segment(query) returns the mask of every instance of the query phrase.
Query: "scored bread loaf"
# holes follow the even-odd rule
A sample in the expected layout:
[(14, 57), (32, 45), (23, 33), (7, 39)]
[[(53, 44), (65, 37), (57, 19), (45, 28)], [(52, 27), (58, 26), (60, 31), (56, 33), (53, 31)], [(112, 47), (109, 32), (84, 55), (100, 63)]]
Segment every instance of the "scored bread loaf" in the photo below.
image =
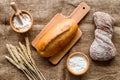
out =
[(111, 38), (112, 40), (113, 30), (114, 21), (113, 16), (112, 18), (109, 14), (102, 12), (95, 12), (93, 16), (94, 16), (94, 21), (97, 28), (95, 31), (95, 38), (90, 48), (90, 55), (93, 60), (100, 61), (106, 61), (111, 59), (115, 57), (116, 51), (116, 47), (115, 49), (114, 43), (113, 45)]
[(59, 23), (51, 28), (47, 33), (46, 31), (46, 33), (40, 40), (37, 45), (37, 50), (40, 55), (44, 57), (49, 57), (54, 55), (58, 53), (64, 49), (70, 42), (76, 34), (76, 33), (78, 30), (78, 26), (76, 21), (72, 19), (65, 19)]

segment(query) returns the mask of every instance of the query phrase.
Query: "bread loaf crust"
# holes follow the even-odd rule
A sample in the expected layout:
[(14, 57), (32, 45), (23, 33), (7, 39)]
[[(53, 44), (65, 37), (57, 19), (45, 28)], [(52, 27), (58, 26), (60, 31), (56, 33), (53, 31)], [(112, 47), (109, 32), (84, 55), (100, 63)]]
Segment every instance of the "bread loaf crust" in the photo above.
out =
[(43, 36), (37, 45), (37, 49), (38, 53), (40, 53), (41, 56), (45, 57), (49, 57), (54, 55), (58, 53), (66, 47), (75, 35), (78, 29), (78, 26), (76, 22), (74, 21), (76, 20), (70, 19), (66, 19), (64, 20), (58, 24), (56, 25)]
[(107, 61), (115, 57), (116, 51), (116, 49), (114, 45), (111, 40), (112, 38), (113, 32), (113, 28), (114, 20), (109, 14), (102, 12), (95, 12), (94, 15), (94, 21), (96, 25), (97, 29), (95, 31), (95, 38), (90, 48), (90, 55), (93, 60), (100, 61)]

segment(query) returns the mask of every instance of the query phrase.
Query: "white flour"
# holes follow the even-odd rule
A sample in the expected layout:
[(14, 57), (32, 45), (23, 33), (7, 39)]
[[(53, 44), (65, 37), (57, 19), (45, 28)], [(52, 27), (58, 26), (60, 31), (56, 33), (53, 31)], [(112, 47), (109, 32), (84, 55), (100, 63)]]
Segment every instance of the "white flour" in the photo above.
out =
[(70, 68), (71, 69), (75, 72), (77, 73), (82, 71), (86, 68), (88, 63), (87, 62), (86, 58), (82, 57), (84, 56), (77, 55), (72, 56), (69, 60), (69, 64)]
[(22, 13), (22, 17), (20, 14), (20, 18), (23, 24), (23, 25), (19, 23), (18, 19), (16, 18), (18, 17), (14, 17), (13, 20), (13, 25), (14, 25), (16, 29), (23, 31), (25, 31), (30, 27), (31, 23), (31, 19), (29, 15), (24, 13)]

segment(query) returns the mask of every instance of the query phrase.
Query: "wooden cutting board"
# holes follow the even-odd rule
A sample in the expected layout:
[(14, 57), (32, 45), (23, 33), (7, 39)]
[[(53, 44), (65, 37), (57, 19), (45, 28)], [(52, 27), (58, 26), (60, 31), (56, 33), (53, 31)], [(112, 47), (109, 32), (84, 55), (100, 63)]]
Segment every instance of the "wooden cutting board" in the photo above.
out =
[[(84, 2), (81, 2), (78, 6), (71, 14), (71, 15), (67, 17), (63, 15), (60, 13), (56, 14), (51, 20), (42, 30), (35, 38), (32, 42), (32, 45), (35, 49), (36, 47), (36, 46), (41, 38), (43, 37), (46, 32), (50, 30), (53, 26), (57, 24), (61, 21), (67, 18), (72, 18), (73, 19), (78, 23), (82, 20), (85, 15), (90, 11), (90, 7)], [(53, 56), (48, 59), (52, 64), (56, 65), (65, 55), (75, 44), (80, 38), (82, 34), (81, 30), (79, 28), (76, 34), (72, 40), (67, 46), (68, 47), (66, 47), (60, 52), (59, 52)]]

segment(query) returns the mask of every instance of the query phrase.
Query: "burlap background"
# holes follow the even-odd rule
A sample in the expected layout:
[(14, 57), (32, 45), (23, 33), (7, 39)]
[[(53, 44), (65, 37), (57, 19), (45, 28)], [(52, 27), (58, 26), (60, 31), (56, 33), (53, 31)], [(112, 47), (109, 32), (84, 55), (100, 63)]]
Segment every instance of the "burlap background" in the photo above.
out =
[[(24, 43), (24, 37), (26, 36), (30, 37), (29, 38), (31, 42), (35, 37), (41, 30), (50, 20), (56, 13), (62, 13), (67, 16), (68, 15), (71, 13), (82, 0), (0, 0), (0, 80), (27, 80), (26, 76), (19, 70), (8, 62), (5, 58), (4, 56), (7, 55), (9, 55), (7, 50), (5, 46), (7, 42), (15, 45), (18, 45), (18, 41), (22, 41), (20, 42)], [(110, 14), (115, 18), (116, 22), (114, 29), (113, 42), (115, 45), (117, 49), (117, 53), (116, 58), (108, 62), (95, 62), (91, 60), (91, 65), (89, 70), (85, 75), (76, 77), (76, 76), (71, 75), (67, 70), (65, 65), (66, 59), (68, 55), (66, 55), (58, 65), (54, 66), (50, 64), (47, 60), (39, 56), (33, 47), (31, 47), (32, 51), (32, 55), (35, 60), (37, 65), (46, 78), (48, 80), (120, 80), (120, 33), (120, 0), (83, 0), (86, 1), (91, 8), (91, 10), (89, 14), (79, 23), (79, 28), (82, 30), (83, 34), (81, 38), (76, 45), (72, 48), (68, 54), (69, 54), (76, 51), (81, 51), (85, 53), (89, 56), (89, 49), (92, 42), (94, 38), (94, 34), (95, 26), (93, 22), (93, 13), (97, 11), (101, 11), (106, 12)], [(24, 34), (19, 34), (15, 32), (10, 28), (9, 23), (10, 14), (15, 13), (9, 5), (11, 1), (16, 1), (19, 5), (20, 8), (23, 9), (30, 11), (34, 18), (34, 23), (33, 27), (28, 33)]]

